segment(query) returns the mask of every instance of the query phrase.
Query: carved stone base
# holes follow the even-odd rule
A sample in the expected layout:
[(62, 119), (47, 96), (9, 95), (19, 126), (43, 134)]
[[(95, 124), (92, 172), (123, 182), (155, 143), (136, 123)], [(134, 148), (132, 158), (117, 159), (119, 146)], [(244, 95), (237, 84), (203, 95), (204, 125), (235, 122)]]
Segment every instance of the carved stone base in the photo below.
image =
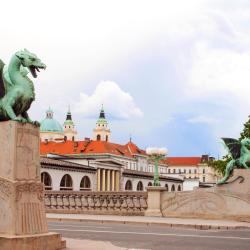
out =
[(31, 124), (22, 124), (12, 121), (0, 122), (0, 145), (2, 145), (0, 152), (0, 250), (9, 250), (56, 250), (61, 248), (61, 239), (60, 234), (49, 234), (48, 231), (45, 213), (43, 186), (40, 180), (40, 155), (39, 148), (40, 144), (39, 129)]
[(209, 188), (197, 189), (193, 191), (181, 192), (163, 192), (161, 205), (163, 216), (170, 217), (187, 217), (211, 219), (229, 219), (233, 220), (246, 221), (250, 222), (250, 170), (246, 169), (235, 169), (232, 177), (229, 179), (227, 184), (219, 185)]
[(162, 192), (166, 190), (166, 188), (165, 187), (151, 186), (152, 187), (147, 187), (148, 197), (148, 207), (146, 211), (145, 212), (145, 216), (149, 216), (160, 217), (162, 216), (161, 205), (161, 196)]
[(43, 184), (37, 181), (10, 181), (6, 179), (0, 177), (0, 222), (0, 234), (21, 235), (44, 233), (47, 233), (48, 231), (45, 213), (44, 203), (43, 196)]
[(61, 241), (61, 238), (59, 234), (55, 233), (47, 233), (45, 234), (28, 235), (24, 236), (12, 236), (0, 235), (0, 242), (1, 250), (57, 250), (66, 248), (66, 243), (65, 241)]

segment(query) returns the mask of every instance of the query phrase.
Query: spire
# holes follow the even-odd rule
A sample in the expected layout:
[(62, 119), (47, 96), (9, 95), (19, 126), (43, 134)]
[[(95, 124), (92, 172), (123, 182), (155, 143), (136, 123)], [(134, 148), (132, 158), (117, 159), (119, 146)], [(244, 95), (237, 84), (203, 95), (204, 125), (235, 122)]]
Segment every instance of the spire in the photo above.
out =
[(66, 120), (68, 120), (72, 121), (72, 117), (70, 109), (70, 105), (68, 108), (67, 117), (66, 115)]
[(99, 119), (105, 119), (105, 114), (103, 106), (103, 103), (102, 105), (99, 117)]
[(46, 118), (53, 119), (53, 111), (49, 105), (48, 111), (47, 109), (46, 114)]

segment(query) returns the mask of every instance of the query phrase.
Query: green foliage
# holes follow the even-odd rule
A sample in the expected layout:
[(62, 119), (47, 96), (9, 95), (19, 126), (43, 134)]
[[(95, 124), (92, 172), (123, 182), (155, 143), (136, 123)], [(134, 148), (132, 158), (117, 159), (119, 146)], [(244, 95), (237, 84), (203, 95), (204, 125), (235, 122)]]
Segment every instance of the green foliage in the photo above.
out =
[(228, 155), (224, 156), (223, 157), (221, 160), (217, 160), (209, 162), (209, 166), (213, 168), (216, 172), (222, 175), (226, 174), (225, 173), (226, 167), (228, 163), (232, 158)]
[(245, 138), (250, 138), (250, 116), (247, 118), (249, 118), (247, 122), (244, 124), (244, 128), (242, 132), (241, 131), (240, 136), (239, 140), (241, 140)]

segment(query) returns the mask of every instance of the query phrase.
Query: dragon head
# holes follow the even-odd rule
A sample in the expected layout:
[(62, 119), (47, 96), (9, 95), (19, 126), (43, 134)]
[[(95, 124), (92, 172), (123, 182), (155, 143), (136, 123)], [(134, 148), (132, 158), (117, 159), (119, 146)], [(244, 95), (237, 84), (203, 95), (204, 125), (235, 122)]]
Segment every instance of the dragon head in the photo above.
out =
[(43, 63), (41, 61), (36, 55), (30, 52), (26, 49), (19, 51), (15, 54), (19, 59), (21, 61), (21, 65), (28, 68), (34, 78), (38, 77), (37, 76), (37, 71), (40, 72), (39, 68), (40, 69), (45, 69), (46, 67), (47, 66)]
[(241, 140), (241, 144), (246, 146), (250, 146), (250, 139), (249, 138), (245, 138)]

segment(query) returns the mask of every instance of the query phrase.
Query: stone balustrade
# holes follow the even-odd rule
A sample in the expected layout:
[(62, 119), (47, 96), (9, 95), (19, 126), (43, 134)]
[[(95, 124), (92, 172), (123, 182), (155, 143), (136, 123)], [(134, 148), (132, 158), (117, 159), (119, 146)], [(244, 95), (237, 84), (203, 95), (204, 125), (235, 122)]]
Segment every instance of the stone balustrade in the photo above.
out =
[(46, 212), (53, 213), (74, 213), (97, 214), (106, 214), (129, 215), (144, 215), (147, 208), (147, 192), (102, 192), (80, 191), (76, 192), (70, 191), (45, 191), (45, 202)]

